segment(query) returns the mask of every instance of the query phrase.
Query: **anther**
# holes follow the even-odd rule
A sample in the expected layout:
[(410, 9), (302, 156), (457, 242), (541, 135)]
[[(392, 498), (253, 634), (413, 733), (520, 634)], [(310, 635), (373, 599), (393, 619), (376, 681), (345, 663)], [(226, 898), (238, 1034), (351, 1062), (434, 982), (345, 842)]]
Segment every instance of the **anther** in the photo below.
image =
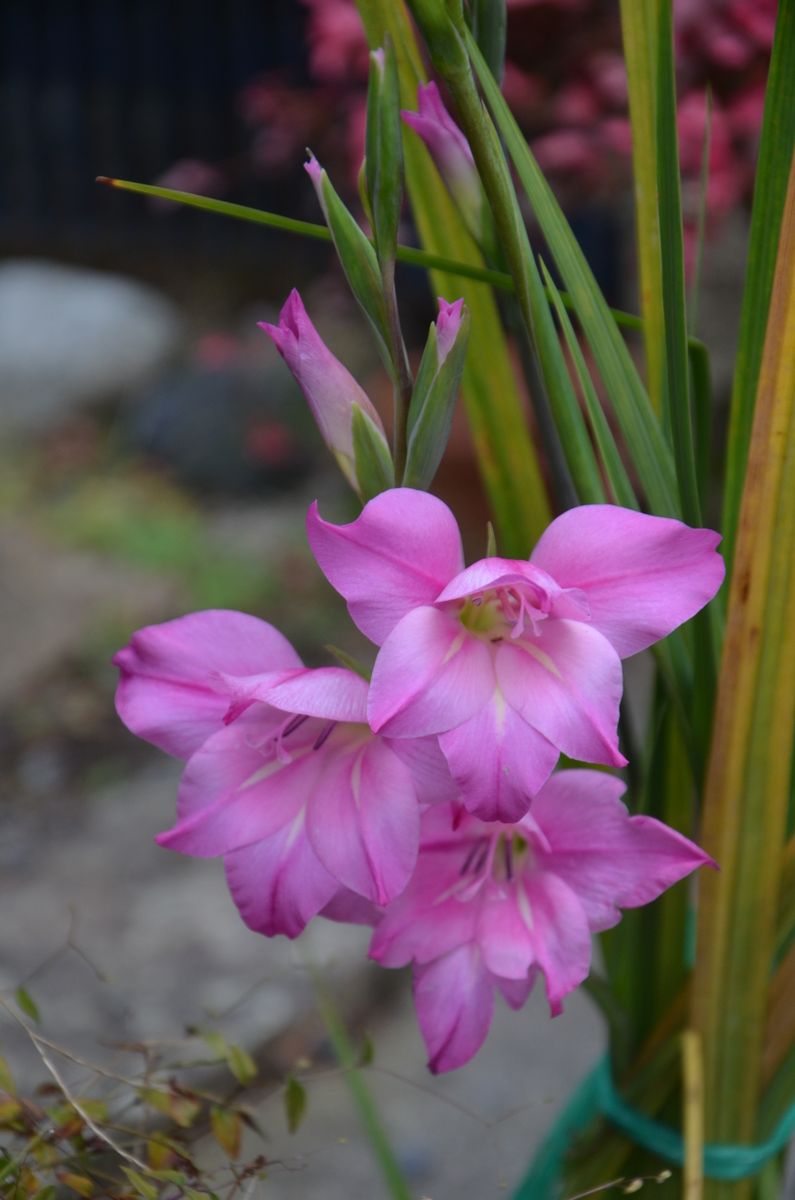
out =
[(337, 722), (335, 721), (329, 721), (318, 736), (313, 745), (313, 750), (319, 750), (331, 734)]
[(297, 714), (289, 721), (282, 731), (280, 737), (286, 737), (294, 732), (308, 719), (308, 715)]

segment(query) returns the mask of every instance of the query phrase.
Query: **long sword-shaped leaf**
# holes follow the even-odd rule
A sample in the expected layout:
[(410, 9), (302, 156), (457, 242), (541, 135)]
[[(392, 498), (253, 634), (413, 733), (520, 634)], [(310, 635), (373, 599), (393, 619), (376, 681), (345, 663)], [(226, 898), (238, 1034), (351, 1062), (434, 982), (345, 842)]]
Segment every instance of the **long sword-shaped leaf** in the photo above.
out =
[(690, 392), (690, 376), (687, 351), (687, 326), (680, 180), (676, 112), (676, 91), (673, 50), (672, 0), (657, 0), (658, 22), (656, 79), (657, 83), (657, 186), (661, 243), (665, 251), (662, 257), (662, 277), (665, 341), (665, 389), (663, 412), (672, 436), (679, 492), (684, 518), (693, 525), (700, 525), (700, 503), (696, 472)]
[[(462, 294), (471, 315), (470, 343), (461, 387), (478, 459), (500, 533), (501, 545), (506, 553), (526, 555), (550, 518), (550, 509), (535, 450), (529, 436), (526, 419), (494, 298), (485, 287), (467, 283), (438, 271), (431, 274), (435, 290), (449, 299)], [(482, 266), (482, 260), (465, 229), (421, 141), (411, 130), (406, 131), (404, 143), (406, 178), (412, 209), (423, 246), (436, 253)], [(424, 68), (405, 7), (395, 0), (356, 0), (371, 47), (380, 45), (387, 33), (392, 40), (397, 59), (402, 103), (408, 108), (415, 107), (418, 84), (425, 81)]]
[(656, 0), (621, 0), (620, 8), (623, 46), (626, 66), (631, 126), (636, 235), (648, 392), (657, 413), (662, 411), (665, 330), (662, 302), (662, 272), (657, 192), (656, 129), (655, 115), (656, 85)]
[(631, 356), (581, 249), (556, 199), (543, 175), (497, 85), (487, 68), (473, 39), (468, 35), (467, 45), (487, 102), (574, 306), (576, 314), (590, 345), (622, 431), (630, 455), (641, 479), (652, 510), (659, 515), (680, 516), (681, 510), (672, 455)]
[[(708, 1098), (707, 1139), (738, 1143), (754, 1141), (762, 1078), (761, 1071), (769, 976), (776, 942), (776, 922), (787, 821), (795, 728), (795, 486), (795, 227), (795, 159), (791, 164), (758, 387), (728, 606), (727, 629), (704, 806), (703, 844), (722, 866), (719, 874), (702, 876), (698, 934), (698, 952), (693, 985), (693, 1023), (704, 1039)], [(709, 1200), (735, 1200), (749, 1193), (709, 1184)]]
[(795, 0), (779, 0), (777, 22), (767, 86), (764, 115), (755, 182), (746, 277), (732, 395), (725, 482), (723, 519), (724, 549), (728, 566), (732, 561), (758, 382), (790, 161), (795, 145)]
[[(571, 320), (558, 290), (543, 260), (541, 265), (547, 289), (552, 298), (557, 318), (565, 339), (586, 408), (604, 473), (611, 491), (613, 501), (626, 507), (637, 508), (637, 501), (598, 397)], [(599, 468), (591, 465), (593, 454), (584, 420), (574, 431), (576, 442), (571, 455), (567, 448), (568, 465), (577, 484), (579, 470), (575, 471), (573, 456), (583, 454), (586, 482), (590, 483), (592, 471)], [(584, 437), (590, 455), (579, 448)], [(583, 502), (600, 502), (600, 500), (586, 501), (581, 487), (577, 487)], [(559, 421), (559, 431), (566, 447), (566, 441)], [(602, 490), (601, 502), (605, 498)]]

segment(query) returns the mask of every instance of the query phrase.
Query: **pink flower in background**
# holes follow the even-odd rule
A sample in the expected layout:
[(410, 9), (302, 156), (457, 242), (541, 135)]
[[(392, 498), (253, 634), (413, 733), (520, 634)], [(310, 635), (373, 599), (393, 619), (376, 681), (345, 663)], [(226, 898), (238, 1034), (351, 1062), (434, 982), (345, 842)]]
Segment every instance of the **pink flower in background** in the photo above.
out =
[(418, 1018), (434, 1073), (458, 1068), (472, 1058), (484, 1041), (492, 1018), (495, 987), (515, 1010), (523, 1006), (539, 973), (543, 975), (552, 1015), (560, 1013), (564, 997), (587, 977), (590, 969), (591, 934), (616, 925), (623, 909), (645, 905), (702, 864), (715, 864), (695, 844), (651, 817), (630, 816), (619, 798), (625, 786), (615, 777), (596, 771), (570, 770), (556, 774), (535, 798), (529, 814), (513, 825), (486, 823), (444, 804), (428, 810), (423, 819), (419, 861), (409, 888), (393, 903), (375, 929), (370, 955), (387, 968), (414, 964), (414, 992)]
[(278, 326), (261, 322), (260, 327), (272, 340), (301, 387), (325, 442), (353, 487), (357, 486), (352, 430), (354, 404), (367, 416), (383, 438), (387, 456), (389, 450), (381, 419), (366, 394), (343, 364), (329, 351), (308, 316), (298, 291), (294, 288), (281, 310)]
[(372, 729), (396, 739), (436, 735), (467, 808), (485, 820), (517, 821), (550, 774), (561, 751), (578, 760), (624, 765), (617, 743), (618, 706), (622, 689), (621, 660), (667, 635), (710, 600), (723, 580), (723, 562), (715, 552), (719, 534), (609, 505), (584, 506), (567, 511), (550, 525), (528, 561), (489, 557), (464, 570), (460, 534), (450, 509), (433, 495), (404, 488), (384, 492), (370, 501), (352, 524), (337, 527), (321, 519), (314, 504), (308, 515), (308, 536), (317, 561), (333, 586), (344, 596), (355, 624), (380, 647), (367, 704)]
[(420, 803), (449, 799), (456, 793), (439, 750), (431, 739), (393, 745), (373, 734), (366, 722), (367, 682), (344, 668), (307, 669), (282, 636), (266, 623), (239, 613), (207, 611), (140, 631), (115, 660), (123, 671), (116, 702), (120, 716), (133, 731), (160, 746), (189, 757), (179, 790), (177, 824), (158, 839), (162, 845), (199, 857), (224, 855), (230, 891), (247, 925), (264, 933), (297, 936), (309, 919), (347, 890), (376, 904), (386, 904), (406, 886), (416, 859)]
[(481, 233), (484, 196), (470, 147), (465, 136), (447, 111), (436, 84), (431, 82), (418, 87), (418, 111), (402, 110), (401, 117), (423, 140), (447, 188), (460, 211), (470, 232), (477, 240)]

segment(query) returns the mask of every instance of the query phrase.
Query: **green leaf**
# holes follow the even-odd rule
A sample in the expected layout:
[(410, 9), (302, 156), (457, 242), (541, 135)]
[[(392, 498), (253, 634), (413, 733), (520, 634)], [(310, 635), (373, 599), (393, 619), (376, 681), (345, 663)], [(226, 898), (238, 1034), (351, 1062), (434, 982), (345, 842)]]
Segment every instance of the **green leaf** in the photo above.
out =
[(680, 516), (675, 470), (671, 453), (630, 353), (579, 245), (505, 101), (470, 35), (468, 45), (484, 94), (559, 271), (565, 283), (575, 312), (589, 343), (634, 465), (641, 479), (652, 510), (659, 515)]
[[(535, 450), (530, 438), (506, 340), (492, 293), (480, 285), (461, 281), (459, 272), (448, 272), (437, 256), (474, 265), (481, 271), (484, 265), (420, 139), (410, 130), (403, 131), (407, 184), (415, 221), (424, 248), (434, 256), (432, 282), (435, 294), (451, 299), (463, 296), (471, 318), (470, 351), (466, 360), (462, 382), (462, 394), (483, 479), (506, 554), (526, 555), (550, 520), (550, 506)], [(388, 31), (395, 46), (403, 107), (415, 108), (418, 84), (427, 78), (405, 8), (388, 0), (356, 0), (371, 45), (380, 45)], [(490, 281), (505, 278), (498, 273)]]
[(336, 1057), (344, 1070), (344, 1075), (363, 1128), (378, 1162), (389, 1196), (394, 1200), (412, 1200), (412, 1192), (398, 1163), (374, 1102), (361, 1071), (357, 1067), (357, 1058), (349, 1036), (329, 995), (317, 974), (313, 973), (318, 1008)]
[(71, 1172), (64, 1172), (59, 1175), (59, 1182), (87, 1200), (94, 1196), (94, 1184), (90, 1178)]
[(698, 953), (693, 976), (693, 1024), (704, 1040), (707, 1093), (712, 1099), (707, 1115), (709, 1140), (739, 1143), (756, 1141), (758, 1113), (762, 1097), (764, 1038), (772, 964), (777, 942), (777, 904), (782, 888), (795, 740), (795, 488), (792, 483), (795, 472), (795, 163), (793, 159), (781, 223), (781, 234), (762, 358), (759, 369), (750, 445), (727, 608), (727, 630), (715, 712), (712, 754), (705, 789), (701, 843), (720, 865), (720, 873), (703, 872), (699, 889)]
[(292, 1135), (296, 1132), (305, 1114), (307, 1103), (307, 1096), (305, 1088), (294, 1076), (290, 1075), (286, 1079), (284, 1094), (284, 1107), (288, 1130)]
[(376, 254), (383, 273), (390, 279), (394, 266), (398, 228), (402, 198), (402, 179), (403, 173), (399, 94), (396, 64), (391, 40), (387, 38), (382, 49), (371, 52), (367, 102), (366, 150), (365, 170), (370, 213), (373, 227)]
[(16, 1094), (16, 1086), (7, 1060), (0, 1054), (0, 1090), (2, 1090), (10, 1095)]
[(37, 1023), (40, 1021), (40, 1013), (38, 1008), (29, 991), (25, 987), (21, 986), (16, 989), (14, 996), (18, 1006), (23, 1013)]
[[(615, 503), (637, 509), (637, 500), (597, 394), (570, 318), (549, 272), (542, 259), (541, 265), (548, 291), (551, 295), (560, 327), (563, 333), (580, 387), (603, 468)], [(603, 491), (598, 495), (592, 472), (598, 472), (595, 465), (591, 466), (583, 450), (583, 463), (574, 448), (567, 456), (574, 481), (583, 502), (603, 502), (605, 498)], [(592, 501), (584, 499), (583, 486), (599, 498)], [(586, 473), (582, 482), (578, 482), (582, 471)], [(583, 437), (583, 432), (577, 431), (578, 440)]]
[(225, 1061), (234, 1077), (243, 1085), (247, 1085), (256, 1079), (258, 1072), (255, 1062), (249, 1053), (237, 1045), (228, 1043), (226, 1039), (219, 1031), (213, 1030), (197, 1031), (200, 1037), (218, 1058)]
[(372, 328), (380, 354), (390, 376), (394, 377), (394, 368), (390, 344), (390, 336), (387, 313), (379, 264), (374, 247), (334, 189), (325, 170), (313, 167), (313, 175), (319, 171), (315, 185), (341, 266), (354, 296)]
[(359, 405), (353, 403), (351, 423), (356, 478), (360, 497), (365, 502), (382, 492), (395, 487), (395, 474), (393, 461), (387, 444), (381, 431)]
[(723, 535), (722, 549), (730, 571), (732, 561), (766, 327), (789, 171), (795, 143), (795, 0), (780, 0), (767, 85), (764, 114), (755, 181), (745, 284), (732, 394), (727, 454), (722, 527)]
[(657, 65), (656, 42), (656, 0), (620, 0), (623, 49), (626, 66), (630, 116), (632, 129), (632, 152), (636, 234), (646, 365), (647, 387), (655, 412), (661, 413), (664, 381), (665, 326), (664, 322), (659, 218), (657, 198), (656, 105), (656, 73)]
[(362, 1043), (358, 1065), (362, 1068), (371, 1065), (375, 1059), (375, 1046), (373, 1040), (369, 1034), (365, 1033)]
[(453, 345), (440, 364), (436, 325), (431, 325), (414, 388), (408, 416), (408, 441), (406, 466), (402, 486), (426, 489), (430, 486), (447, 445), (465, 361), (469, 328), (469, 314), (464, 310), (462, 322)]
[(662, 256), (662, 288), (665, 323), (665, 386), (663, 412), (672, 434), (681, 509), (684, 519), (695, 527), (701, 524), (699, 491), (696, 477), (687, 342), (687, 324), (679, 161), (677, 135), (676, 91), (673, 50), (672, 0), (660, 0), (657, 45), (657, 185)]
[(254, 1082), (258, 1075), (258, 1069), (252, 1056), (245, 1049), (233, 1044), (228, 1045), (227, 1060), (230, 1071), (240, 1084), (246, 1086)]
[(497, 556), (497, 543), (494, 528), (492, 522), (488, 520), (487, 528), (486, 557), (493, 557)]
[(345, 668), (352, 671), (368, 682), (370, 681), (371, 675), (371, 671), (363, 666), (357, 659), (342, 649), (332, 644), (325, 644), (324, 649), (331, 655)]
[(504, 67), (507, 27), (507, 9), (506, 0), (470, 0), (468, 13), (470, 27), (476, 41), (491, 72), (498, 81), (502, 80)]
[(239, 1114), (229, 1109), (213, 1105), (210, 1111), (211, 1129), (216, 1140), (229, 1158), (235, 1159), (239, 1156), (241, 1143), (242, 1129), (242, 1123)]
[(155, 1183), (147, 1179), (138, 1172), (123, 1164), (121, 1169), (136, 1192), (144, 1200), (157, 1200), (158, 1194), (158, 1189)]

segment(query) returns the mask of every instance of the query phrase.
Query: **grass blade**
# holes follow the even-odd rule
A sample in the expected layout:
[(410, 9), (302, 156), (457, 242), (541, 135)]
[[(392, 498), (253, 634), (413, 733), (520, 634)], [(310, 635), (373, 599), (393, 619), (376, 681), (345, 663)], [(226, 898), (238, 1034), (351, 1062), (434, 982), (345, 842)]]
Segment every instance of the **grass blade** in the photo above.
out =
[(623, 47), (626, 66), (631, 127), (637, 251), (646, 358), (647, 389), (656, 412), (662, 412), (665, 344), (665, 328), (662, 301), (662, 269), (657, 191), (657, 167), (655, 110), (656, 100), (656, 42), (655, 0), (621, 0), (620, 8)]
[(316, 992), (316, 1002), (334, 1052), (340, 1064), (344, 1069), (344, 1075), (365, 1133), (378, 1163), (389, 1196), (394, 1200), (412, 1200), (412, 1192), (398, 1164), (374, 1102), (362, 1074), (357, 1065), (357, 1055), (336, 1009), (317, 972), (310, 967)]
[(664, 418), (671, 431), (682, 514), (691, 525), (700, 526), (700, 505), (696, 471), (689, 384), (690, 380), (687, 347), (687, 325), (680, 178), (676, 116), (676, 91), (673, 49), (672, 0), (658, 0), (659, 20), (657, 42), (657, 102), (656, 106), (657, 184), (661, 246), (665, 247), (662, 259), (662, 294), (665, 335), (665, 384), (663, 408)]
[[(692, 1022), (703, 1037), (707, 1086), (707, 1134), (710, 1141), (754, 1142), (762, 1082), (762, 1059), (769, 976), (776, 942), (776, 919), (789, 805), (795, 731), (795, 489), (791, 484), (795, 474), (795, 160), (791, 165), (758, 388), (728, 604), (727, 631), (719, 684), (711, 755), (705, 788), (703, 844), (722, 866), (719, 874), (703, 873), (701, 881), (697, 960), (694, 974)], [(714, 1200), (739, 1194), (711, 1183), (708, 1195)]]
[[(586, 364), (585, 359), (571, 320), (558, 290), (543, 260), (541, 266), (547, 290), (551, 296), (559, 324), (566, 342), (588, 415), (604, 473), (611, 491), (613, 502), (631, 508), (638, 508), (636, 498)], [(592, 458), (593, 454), (585, 423), (581, 418), (582, 431), (576, 430), (576, 439), (585, 438)], [(570, 469), (577, 483), (574, 463), (567, 448)], [(580, 502), (603, 502), (605, 498), (602, 492), (602, 500), (585, 500), (580, 488)], [(563, 428), (558, 424), (562, 439), (566, 445)], [(591, 470), (589, 463), (586, 469)]]
[(729, 567), (733, 559), (742, 492), (763, 348), (790, 162), (795, 144), (795, 0), (779, 0), (777, 22), (767, 86), (764, 114), (755, 183), (746, 276), (731, 405), (723, 510), (723, 548)]
[(571, 299), (610, 398), (629, 453), (641, 479), (651, 508), (658, 515), (681, 516), (672, 455), (631, 356), (599, 287), (568, 223), (472, 38), (468, 36), (467, 44), (487, 102)]
[[(481, 470), (498, 527), (503, 553), (525, 556), (550, 520), (550, 506), (535, 450), (530, 438), (522, 402), (494, 298), (488, 289), (474, 283), (462, 283), (456, 275), (432, 271), (432, 283), (437, 293), (451, 299), (462, 294), (471, 315), (470, 343), (462, 381), (462, 393)], [(481, 266), (483, 261), (462, 223), (420, 139), (409, 129), (404, 136), (406, 183), (422, 245), (432, 252)], [(371, 47), (381, 44), (388, 33), (395, 48), (403, 107), (415, 108), (418, 84), (426, 79), (422, 61), (405, 7), (394, 0), (356, 0)]]

